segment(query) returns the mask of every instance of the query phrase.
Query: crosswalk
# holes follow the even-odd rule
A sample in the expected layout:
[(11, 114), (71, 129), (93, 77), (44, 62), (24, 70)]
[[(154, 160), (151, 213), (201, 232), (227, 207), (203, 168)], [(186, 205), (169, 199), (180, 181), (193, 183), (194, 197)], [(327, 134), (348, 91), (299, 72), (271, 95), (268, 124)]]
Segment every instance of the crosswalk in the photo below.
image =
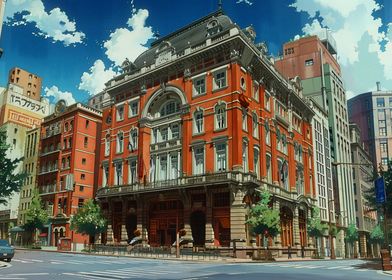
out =
[[(117, 264), (121, 265), (126, 264), (134, 264), (134, 262), (132, 262), (124, 260), (105, 260), (101, 259), (93, 260), (81, 260), (71, 259), (67, 260), (61, 259), (50, 259), (50, 260), (46, 262), (55, 265), (60, 265), (67, 264), (78, 265), (95, 264), (110, 265)], [(42, 260), (26, 258), (13, 258), (12, 261), (13, 262), (28, 264), (37, 264), (42, 263), (45, 261)]]
[(343, 270), (341, 271), (348, 270), (353, 270), (361, 272), (368, 271), (369, 271), (369, 269), (363, 268), (359, 268), (348, 264), (337, 266), (317, 265), (303, 264), (299, 264), (279, 263), (258, 263), (257, 265), (269, 267), (291, 268), (296, 269), (315, 269), (336, 270)]
[(178, 278), (182, 278), (178, 274), (182, 272), (165, 269), (160, 268), (159, 270), (145, 270), (134, 268), (122, 268), (124, 269), (108, 270), (102, 270), (74, 272), (65, 272), (61, 275), (68, 276), (77, 277), (83, 279), (97, 280), (102, 279), (114, 280), (125, 279), (132, 279), (136, 277), (144, 278), (149, 279), (155, 279), (157, 278), (170, 275), (169, 279)]

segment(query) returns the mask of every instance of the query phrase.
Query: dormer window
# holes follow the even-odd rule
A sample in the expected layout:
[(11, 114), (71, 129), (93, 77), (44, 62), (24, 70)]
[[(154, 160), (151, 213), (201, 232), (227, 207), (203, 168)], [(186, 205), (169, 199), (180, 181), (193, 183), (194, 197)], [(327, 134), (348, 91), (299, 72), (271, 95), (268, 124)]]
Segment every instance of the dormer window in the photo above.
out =
[(218, 20), (215, 18), (208, 22), (207, 27), (207, 36), (211, 36), (220, 32), (221, 30), (222, 32), (222, 27)]

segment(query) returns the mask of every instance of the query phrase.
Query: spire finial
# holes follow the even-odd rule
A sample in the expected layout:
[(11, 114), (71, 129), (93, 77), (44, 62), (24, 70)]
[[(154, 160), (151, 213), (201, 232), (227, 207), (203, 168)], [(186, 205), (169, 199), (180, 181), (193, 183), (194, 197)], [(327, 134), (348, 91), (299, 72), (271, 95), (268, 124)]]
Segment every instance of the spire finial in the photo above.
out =
[(218, 3), (218, 10), (222, 10), (222, 5), (223, 7), (222, 0), (219, 0)]

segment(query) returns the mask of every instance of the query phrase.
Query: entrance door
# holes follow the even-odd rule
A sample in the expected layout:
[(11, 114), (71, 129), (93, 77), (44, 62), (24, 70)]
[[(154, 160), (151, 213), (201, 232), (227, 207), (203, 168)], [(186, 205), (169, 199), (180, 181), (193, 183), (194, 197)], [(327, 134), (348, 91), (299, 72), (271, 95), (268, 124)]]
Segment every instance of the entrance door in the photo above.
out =
[(190, 221), (194, 246), (204, 246), (205, 244), (205, 235), (206, 217), (204, 212), (200, 211), (196, 211), (191, 214)]

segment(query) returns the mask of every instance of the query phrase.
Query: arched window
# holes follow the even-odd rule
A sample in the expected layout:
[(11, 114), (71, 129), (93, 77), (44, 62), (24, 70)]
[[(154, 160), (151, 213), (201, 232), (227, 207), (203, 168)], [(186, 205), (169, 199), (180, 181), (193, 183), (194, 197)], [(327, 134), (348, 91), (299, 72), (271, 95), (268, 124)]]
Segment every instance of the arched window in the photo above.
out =
[(130, 151), (134, 151), (137, 150), (138, 144), (138, 130), (137, 128), (133, 128), (130, 130), (129, 139), (129, 143), (128, 148)]
[(117, 140), (116, 151), (117, 153), (121, 153), (123, 152), (124, 144), (124, 135), (122, 131), (119, 131), (117, 134)]
[(110, 134), (106, 134), (105, 139), (105, 156), (109, 156), (110, 152)]
[(199, 109), (194, 112), (193, 123), (193, 133), (195, 134), (199, 134), (203, 132), (204, 130), (204, 114), (202, 109)]
[(222, 129), (226, 128), (226, 104), (220, 104), (215, 106), (215, 129)]
[(160, 110), (160, 117), (161, 117), (169, 115), (176, 113), (180, 111), (180, 105), (179, 101), (175, 100), (170, 100), (163, 104)]
[(248, 131), (247, 118), (247, 112), (246, 108), (242, 108), (242, 128), (244, 131)]

